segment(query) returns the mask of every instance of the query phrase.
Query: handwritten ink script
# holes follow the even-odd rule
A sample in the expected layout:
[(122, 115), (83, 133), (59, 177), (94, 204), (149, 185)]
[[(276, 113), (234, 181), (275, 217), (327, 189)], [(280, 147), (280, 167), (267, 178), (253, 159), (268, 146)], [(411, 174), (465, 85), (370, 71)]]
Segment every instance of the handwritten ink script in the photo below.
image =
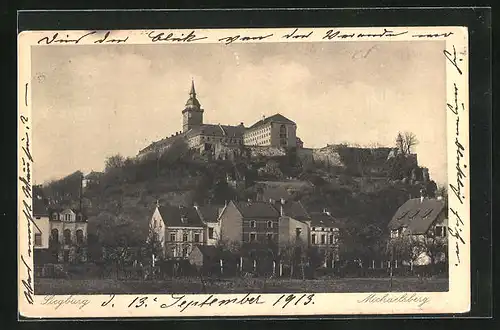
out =
[(126, 43), (129, 37), (121, 38), (117, 38), (111, 37), (111, 31), (106, 32), (103, 37), (97, 37), (97, 31), (92, 31), (83, 34), (78, 37), (72, 37), (68, 34), (62, 35), (57, 32), (50, 36), (46, 36), (38, 40), (37, 44), (47, 45), (56, 44), (78, 44), (82, 41), (90, 38), (94, 36), (93, 43), (97, 44), (110, 43)]
[[(239, 297), (223, 297), (212, 294), (202, 298), (193, 298), (180, 294), (172, 294), (166, 297), (160, 297), (136, 296), (125, 306), (120, 306), (120, 308), (148, 308), (148, 306), (158, 307), (162, 309), (175, 309), (180, 312), (185, 312), (187, 309), (209, 307), (222, 307), (240, 305), (259, 305), (268, 304), (273, 307), (283, 309), (290, 305), (299, 306), (314, 305), (315, 294), (283, 294), (277, 299), (270, 302), (265, 300), (261, 294), (252, 294), (248, 293)], [(102, 302), (101, 307), (115, 308), (114, 300), (115, 295), (111, 295), (106, 301)]]
[[(238, 41), (243, 42), (260, 41), (269, 39), (280, 40), (301, 40), (308, 39), (316, 33), (322, 33), (321, 40), (333, 41), (338, 40), (366, 38), (371, 39), (393, 39), (399, 36), (406, 35), (410, 31), (401, 29), (397, 31), (384, 28), (374, 32), (357, 32), (347, 29), (331, 29), (324, 32), (316, 32), (310, 29), (302, 29), (296, 28), (283, 34), (268, 33), (264, 34), (237, 34), (214, 38), (213, 40), (199, 32), (192, 30), (189, 33), (176, 31), (168, 32), (158, 32), (154, 30), (143, 32), (151, 42), (189, 43), (208, 39), (213, 42), (220, 42), (228, 45)], [(87, 31), (78, 33), (65, 33), (57, 32), (44, 36), (37, 41), (37, 44), (43, 45), (60, 44), (78, 44), (86, 42), (97, 44), (108, 44), (112, 43), (116, 44), (127, 43), (129, 40), (129, 35), (119, 37), (113, 36), (113, 31), (107, 31), (103, 34), (98, 31)], [(430, 32), (410, 35), (410, 37), (419, 39), (426, 38), (447, 38), (453, 34), (453, 32), (436, 33), (431, 31)], [(447, 57), (452, 58), (453, 54), (449, 53)]]
[[(454, 139), (455, 151), (455, 183), (449, 185), (450, 188), (458, 202), (463, 205), (465, 200), (464, 187), (465, 189), (464, 181), (466, 174), (467, 164), (465, 164), (463, 159), (467, 150), (464, 144), (460, 127), (461, 119), (465, 112), (465, 107), (464, 102), (461, 101), (461, 91), (455, 81), (453, 84), (453, 103), (447, 103), (447, 109), (452, 112), (455, 117), (455, 135)], [(461, 263), (460, 252), (460, 245), (466, 245), (462, 235), (464, 224), (458, 211), (450, 208), (451, 213), (453, 213), (456, 220), (454, 226), (449, 225), (449, 230), (450, 236), (457, 238), (455, 245), (455, 254), (457, 259), (456, 266)], [(447, 62), (451, 64), (452, 70), (454, 70), (460, 75), (462, 75), (461, 63), (463, 60), (461, 53), (457, 55), (457, 53), (454, 45), (452, 51), (444, 50), (443, 52)]]
[[(40, 230), (33, 219), (31, 201), (32, 203), (32, 185), (31, 170), (33, 162), (30, 146), (30, 140), (28, 132), (30, 128), (29, 117), (22, 115), (19, 118), (21, 125), (26, 131), (20, 142), (21, 147), (20, 160), (19, 160), (22, 166), (22, 173), (19, 177), (19, 180), (22, 184), (21, 189), (22, 193), (22, 204), (23, 208), (22, 212), (26, 220), (27, 232), (27, 250), (26, 252), (28, 257), (32, 257), (32, 225)], [(24, 295), (28, 304), (33, 304), (32, 269), (25, 259), (24, 254), (21, 254), (21, 260), (26, 271), (26, 278), (21, 281), (24, 287)], [(27, 87), (24, 92), (27, 93)]]
[(430, 301), (430, 298), (425, 296), (419, 295), (415, 293), (410, 294), (406, 293), (399, 295), (395, 295), (386, 293), (384, 294), (371, 294), (363, 299), (358, 300), (358, 303), (385, 304), (383, 303), (412, 303), (417, 304), (418, 308), (423, 306)]

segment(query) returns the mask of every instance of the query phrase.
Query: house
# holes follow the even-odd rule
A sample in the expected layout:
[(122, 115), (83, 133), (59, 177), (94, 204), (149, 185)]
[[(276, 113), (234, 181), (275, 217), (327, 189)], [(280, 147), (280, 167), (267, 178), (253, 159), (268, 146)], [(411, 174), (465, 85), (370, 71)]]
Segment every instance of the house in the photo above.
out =
[(85, 247), (87, 243), (87, 217), (84, 212), (76, 209), (54, 207), (56, 208), (48, 208), (50, 233), (49, 249), (57, 251), (57, 258), (59, 262), (84, 262), (86, 259), (84, 246)]
[(34, 249), (36, 250), (49, 248), (49, 242), (51, 229), (49, 219), (49, 213), (45, 203), (41, 196), (37, 195), (33, 200), (33, 219), (35, 224), (34, 229)]
[(40, 192), (34, 191), (33, 205), (34, 231), (34, 248), (43, 254), (50, 255), (51, 262), (86, 262), (87, 227), (87, 216), (81, 210), (66, 208), (50, 207)]
[(334, 267), (334, 260), (338, 260), (338, 245), (339, 231), (342, 226), (342, 224), (340, 220), (333, 217), (328, 210), (324, 209), (323, 212), (313, 212), (309, 213), (310, 217), (309, 225), (310, 227), (310, 246), (318, 251), (320, 255), (324, 255), (324, 267)]
[(216, 245), (220, 238), (220, 229), (219, 216), (225, 206), (210, 205), (206, 205), (202, 206), (194, 205), (195, 208), (199, 216), (205, 227), (203, 244), (208, 245)]
[(240, 201), (230, 201), (222, 211), (219, 217), (221, 234), (221, 239), (228, 242), (251, 243), (278, 243), (278, 239), (279, 213), (275, 207), (269, 202), (258, 202), (250, 200), (246, 202)]
[[(448, 224), (448, 210), (445, 201), (440, 198), (428, 198), (423, 197), (410, 199), (401, 206), (399, 208), (389, 223), (390, 237), (392, 241), (399, 238), (408, 238), (420, 243), (429, 244), (446, 244), (447, 240)], [(418, 257), (414, 264), (429, 264), (433, 258), (435, 262), (445, 257), (443, 252), (439, 257), (434, 256), (432, 259), (428, 252), (423, 251)]]
[(188, 207), (181, 206), (177, 207), (171, 206), (161, 206), (157, 205), (150, 221), (150, 233), (156, 233), (162, 249), (163, 256), (167, 258), (176, 258), (187, 259), (195, 245), (203, 244), (205, 238), (205, 226), (194, 206)]
[(286, 201), (283, 199), (275, 205), (278, 209), (280, 214), (279, 221), (279, 246), (296, 245), (309, 246), (309, 236), (311, 218), (310, 216), (301, 202), (291, 201)]

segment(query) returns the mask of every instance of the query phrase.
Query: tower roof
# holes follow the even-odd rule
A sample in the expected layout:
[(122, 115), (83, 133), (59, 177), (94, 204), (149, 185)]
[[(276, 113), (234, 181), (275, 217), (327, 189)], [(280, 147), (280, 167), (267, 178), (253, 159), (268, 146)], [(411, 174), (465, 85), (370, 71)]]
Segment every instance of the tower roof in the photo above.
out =
[(199, 102), (196, 97), (196, 93), (194, 84), (194, 80), (192, 80), (191, 88), (189, 94), (189, 98), (186, 103), (185, 105), (186, 109), (197, 109), (199, 110), (201, 106)]

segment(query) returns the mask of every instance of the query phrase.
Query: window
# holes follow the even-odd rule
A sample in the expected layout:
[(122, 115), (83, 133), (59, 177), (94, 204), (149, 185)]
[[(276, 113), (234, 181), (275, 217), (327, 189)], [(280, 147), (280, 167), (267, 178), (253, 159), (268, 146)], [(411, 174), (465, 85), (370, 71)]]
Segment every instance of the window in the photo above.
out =
[(256, 228), (256, 221), (254, 220), (253, 219), (250, 223), (250, 227), (252, 228)]
[(334, 244), (334, 237), (335, 236), (331, 235), (329, 237), (329, 244)]
[(35, 246), (41, 246), (42, 244), (42, 238), (41, 233), (35, 233), (35, 243), (34, 241)]
[(324, 235), (321, 235), (321, 244), (326, 244), (326, 235), (322, 234)]
[(255, 242), (256, 240), (256, 233), (250, 233), (249, 238), (250, 238), (250, 242)]
[(58, 219), (58, 214), (56, 213), (55, 212), (52, 216), (52, 220), (53, 220), (57, 221)]
[(56, 242), (56, 244), (59, 240), (59, 233), (57, 229), (52, 229), (51, 232), (51, 236), (50, 238), (52, 242)]
[(183, 247), (182, 251), (182, 255), (183, 257), (187, 257), (188, 255), (188, 247)]
[(82, 214), (78, 214), (77, 218), (79, 222), (80, 220), (80, 223), (83, 219), (83, 218)]
[(65, 218), (64, 216), (65, 221), (71, 221), (71, 214), (65, 214)]
[(267, 228), (273, 228), (273, 222), (272, 221), (268, 221), (267, 224)]
[(76, 232), (76, 238), (77, 244), (83, 244), (84, 240), (83, 230), (82, 229), (78, 229)]
[(297, 238), (300, 237), (302, 229), (300, 228), (296, 228), (296, 236)]
[(171, 253), (172, 257), (175, 257), (173, 258), (177, 257), (177, 251), (175, 246), (171, 248)]
[(69, 252), (71, 251), (67, 250), (64, 250), (63, 253), (63, 258), (64, 262), (69, 262)]
[(199, 233), (195, 233), (194, 236), (194, 242), (198, 243), (199, 241), (200, 243), (200, 235)]
[(315, 231), (317, 229), (314, 227), (312, 227), (312, 231)]
[(436, 226), (435, 229), (435, 236), (440, 237), (446, 237), (446, 227), (442, 226)]
[(316, 234), (312, 234), (311, 239), (312, 244), (316, 244)]
[(208, 228), (208, 235), (210, 239), (214, 239), (214, 228)]
[(400, 235), (399, 234), (398, 230), (391, 230), (391, 238), (396, 238)]
[(71, 244), (71, 231), (69, 229), (65, 229), (63, 233), (64, 237), (64, 244), (68, 245)]
[(183, 233), (183, 240), (184, 242), (188, 241), (188, 233)]
[(171, 242), (175, 242), (176, 240), (176, 234), (175, 233), (171, 233), (170, 236), (170, 240)]
[(267, 233), (267, 239), (268, 241), (272, 241), (273, 239), (273, 233)]

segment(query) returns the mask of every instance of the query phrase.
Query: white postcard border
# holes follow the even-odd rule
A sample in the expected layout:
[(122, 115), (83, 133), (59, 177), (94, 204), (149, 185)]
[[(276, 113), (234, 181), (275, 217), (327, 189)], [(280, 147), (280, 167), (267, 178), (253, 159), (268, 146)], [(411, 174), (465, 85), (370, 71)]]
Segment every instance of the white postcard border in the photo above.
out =
[[(21, 316), (29, 318), (179, 317), (335, 315), (392, 314), (423, 314), (462, 313), (470, 310), (470, 200), (469, 163), (468, 36), (466, 27), (377, 27), (373, 28), (313, 28), (174, 30), (84, 31), (25, 31), (18, 35), (18, 216), (18, 283), (19, 311)], [(446, 70), (447, 102), (447, 133), (449, 200), (449, 292), (321, 293), (307, 294), (295, 305), (296, 299), (283, 308), (283, 301), (276, 303), (282, 294), (232, 294), (116, 295), (89, 295), (55, 296), (52, 300), (61, 304), (47, 304), (46, 296), (34, 295), (33, 236), (33, 224), (30, 220), (32, 203), (30, 196), (32, 168), (37, 164), (30, 159), (30, 149), (36, 147), (36, 141), (31, 140), (31, 46), (49, 47), (53, 45), (124, 44), (214, 43), (285, 42), (360, 42), (369, 40), (390, 42), (414, 40), (428, 40), (445, 41)], [(237, 302), (219, 304), (221, 300), (228, 301), (236, 297)], [(209, 304), (214, 298), (219, 301)], [(304, 293), (296, 293), (300, 298)]]

